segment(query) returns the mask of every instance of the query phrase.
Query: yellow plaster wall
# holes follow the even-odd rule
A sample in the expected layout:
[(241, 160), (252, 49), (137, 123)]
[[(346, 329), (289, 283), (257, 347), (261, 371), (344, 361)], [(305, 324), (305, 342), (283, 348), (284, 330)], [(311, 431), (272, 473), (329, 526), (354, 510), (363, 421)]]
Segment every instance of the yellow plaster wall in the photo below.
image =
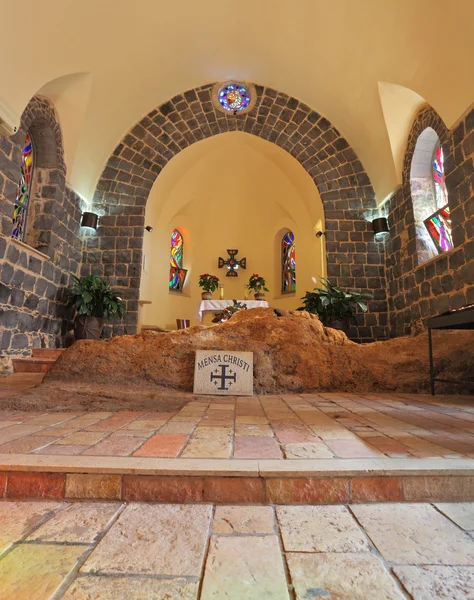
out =
[[(225, 299), (241, 299), (249, 276), (255, 272), (265, 277), (270, 291), (266, 297), (272, 306), (293, 309), (301, 304), (300, 299), (305, 290), (314, 288), (312, 278), (325, 274), (321, 240), (315, 237), (315, 231), (323, 228), (323, 208), (317, 189), (309, 176), (294, 158), (275, 145), (245, 133), (233, 132), (199, 142), (182, 152), (171, 161), (159, 176), (151, 192), (147, 205), (146, 224), (153, 227), (153, 233), (145, 232), (144, 249), (144, 262), (140, 297), (153, 303), (143, 307), (142, 324), (176, 328), (176, 318), (186, 318), (197, 324), (196, 313), (201, 291), (197, 284), (199, 274), (207, 272), (217, 275), (224, 285)], [(297, 294), (281, 296), (280, 263), (280, 243), (282, 234), (291, 229), (296, 236), (297, 274)], [(189, 269), (183, 293), (169, 292), (168, 285), (170, 234), (177, 227), (184, 236), (184, 268)], [(227, 257), (227, 248), (238, 248), (240, 257), (247, 256), (247, 270), (239, 270), (239, 278), (227, 278), (225, 269), (217, 269), (218, 256)], [(215, 292), (213, 296), (217, 300), (219, 293)]]

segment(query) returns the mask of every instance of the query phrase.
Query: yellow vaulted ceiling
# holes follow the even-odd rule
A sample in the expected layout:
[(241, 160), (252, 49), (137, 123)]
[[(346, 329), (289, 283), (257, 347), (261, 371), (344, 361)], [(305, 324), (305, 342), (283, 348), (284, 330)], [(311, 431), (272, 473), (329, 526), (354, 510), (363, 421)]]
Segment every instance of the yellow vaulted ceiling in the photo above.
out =
[(0, 9), (0, 99), (19, 115), (33, 95), (39, 92), (49, 96), (57, 107), (65, 140), (69, 181), (78, 192), (90, 199), (106, 160), (126, 131), (148, 111), (175, 95), (204, 83), (235, 78), (269, 86), (299, 99), (328, 118), (337, 127), (355, 149), (371, 177), (379, 202), (399, 183), (400, 140), (393, 140), (399, 130), (407, 129), (403, 122), (411, 119), (414, 103), (390, 100), (382, 109), (379, 83), (404, 86), (431, 104), (450, 128), (474, 101), (473, 57), (474, 0), (298, 0), (180, 1), (144, 0), (82, 0), (78, 3), (61, 0), (3, 0)]

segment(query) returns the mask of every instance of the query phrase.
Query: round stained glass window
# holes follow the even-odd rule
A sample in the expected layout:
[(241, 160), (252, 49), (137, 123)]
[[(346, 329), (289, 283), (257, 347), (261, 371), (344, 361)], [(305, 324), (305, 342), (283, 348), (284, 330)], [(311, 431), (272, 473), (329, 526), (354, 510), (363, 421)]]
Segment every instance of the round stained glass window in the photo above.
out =
[(228, 83), (218, 91), (218, 100), (223, 109), (229, 112), (235, 113), (246, 109), (250, 104), (251, 98), (249, 89), (244, 84)]

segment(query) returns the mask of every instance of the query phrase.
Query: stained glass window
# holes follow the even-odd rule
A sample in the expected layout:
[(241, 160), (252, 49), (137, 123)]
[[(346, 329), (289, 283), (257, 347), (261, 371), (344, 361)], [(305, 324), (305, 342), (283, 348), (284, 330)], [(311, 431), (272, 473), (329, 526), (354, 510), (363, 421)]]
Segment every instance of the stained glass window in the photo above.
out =
[(433, 179), (435, 188), (436, 204), (437, 208), (443, 208), (448, 202), (448, 195), (445, 181), (444, 164), (444, 159), (443, 150), (440, 144), (438, 144), (435, 150), (433, 161)]
[(31, 138), (27, 132), (22, 152), (21, 173), (18, 185), (13, 216), (13, 222), (12, 237), (24, 242), (26, 231), (26, 222), (29, 203), (32, 178), (34, 163), (34, 153)]
[(441, 253), (453, 249), (451, 219), (449, 206), (446, 205), (427, 218), (424, 222), (438, 253)]
[(181, 291), (183, 289), (186, 276), (187, 270), (182, 268), (183, 262), (183, 238), (181, 233), (176, 228), (172, 233), (171, 237), (170, 260), (169, 290)]
[(218, 100), (222, 107), (227, 111), (235, 113), (244, 110), (249, 106), (251, 99), (249, 90), (245, 85), (234, 83), (230, 83), (221, 88), (218, 93)]
[(290, 231), (285, 234), (282, 239), (282, 293), (291, 293), (296, 291), (296, 263), (295, 240), (294, 234)]

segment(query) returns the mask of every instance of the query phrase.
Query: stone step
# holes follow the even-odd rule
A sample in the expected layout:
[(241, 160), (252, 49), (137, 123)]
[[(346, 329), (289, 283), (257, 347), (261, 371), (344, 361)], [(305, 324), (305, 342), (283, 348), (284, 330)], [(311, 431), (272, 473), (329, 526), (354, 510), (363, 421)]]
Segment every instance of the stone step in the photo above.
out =
[(65, 350), (64, 348), (32, 348), (32, 354), (33, 358), (53, 359), (57, 360)]
[(55, 358), (38, 358), (30, 357), (32, 358), (12, 359), (14, 373), (47, 373), (52, 367), (55, 363), (57, 359)]

